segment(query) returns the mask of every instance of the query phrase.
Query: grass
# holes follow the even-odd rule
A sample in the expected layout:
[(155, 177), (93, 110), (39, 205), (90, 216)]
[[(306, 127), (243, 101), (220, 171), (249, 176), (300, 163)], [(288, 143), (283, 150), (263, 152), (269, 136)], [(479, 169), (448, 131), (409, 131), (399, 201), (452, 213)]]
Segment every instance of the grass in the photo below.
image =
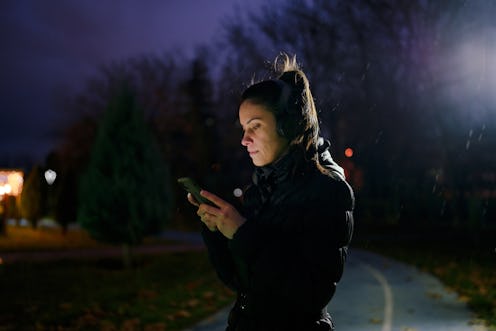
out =
[[(121, 268), (121, 258), (115, 258), (76, 260), (63, 260), (47, 262), (21, 262), (10, 264), (0, 264), (0, 331), (36, 330), (77, 331), (95, 330), (110, 331), (114, 330), (141, 331), (181, 330), (196, 323), (231, 303), (234, 299), (234, 294), (219, 282), (204, 250), (199, 252), (169, 253), (150, 256), (137, 256), (135, 267), (128, 269)], [(0, 238), (3, 251), (21, 250), (49, 250), (61, 248), (71, 248), (94, 247), (102, 245), (93, 241), (83, 233), (73, 232), (67, 238), (53, 231), (25, 229), (9, 230), (9, 238)], [(12, 243), (14, 248), (8, 246), (5, 241)]]
[(456, 234), (446, 235), (446, 231), (436, 231), (439, 235), (437, 240), (433, 240), (424, 234), (417, 236), (413, 235), (405, 236), (400, 229), (395, 240), (384, 240), (385, 236), (391, 238), (391, 228), (387, 234), (380, 239), (367, 239), (361, 238), (356, 241), (358, 246), (410, 264), (439, 278), (445, 286), (459, 294), (460, 300), (465, 301), (470, 309), (492, 330), (496, 330), (496, 248), (494, 240), (495, 234), (491, 232), (478, 236), (476, 240), (461, 232)]
[(75, 230), (70, 230), (64, 235), (60, 229), (54, 228), (48, 228), (34, 229), (30, 227), (23, 227), (9, 226), (7, 229), (7, 235), (3, 237), (0, 237), (0, 252), (17, 251), (48, 250), (55, 250), (77, 248), (88, 248), (105, 247), (106, 245), (93, 240), (85, 231)]
[[(85, 248), (94, 248), (113, 247), (110, 245), (96, 241), (89, 236), (87, 232), (77, 229), (68, 230), (64, 235), (59, 228), (44, 228), (34, 229), (30, 227), (25, 227), (9, 226), (7, 229), (7, 235), (0, 237), (0, 252), (39, 251), (59, 250)], [(144, 239), (144, 244), (153, 244), (157, 243), (164, 244), (172, 243), (166, 240), (149, 237)]]
[(209, 263), (205, 252), (190, 252), (186, 253), (172, 253), (156, 257), (141, 257), (137, 266), (127, 270), (120, 267), (120, 260), (109, 260), (63, 261), (56, 262), (3, 265), (0, 271), (0, 291), (2, 299), (0, 303), (0, 330), (109, 330), (181, 330), (210, 315), (227, 305), (234, 299), (233, 294), (218, 281)]
[[(104, 259), (32, 263), (0, 264), (0, 331), (29, 330), (83, 331), (88, 330), (135, 330), (158, 331), (182, 330), (228, 305), (234, 300), (234, 294), (219, 282), (204, 252), (164, 254), (157, 256), (141, 256), (134, 268), (126, 270), (120, 267), (120, 259)], [(404, 240), (404, 233), (393, 228), (379, 231), (380, 237), (368, 232), (366, 236), (359, 232), (353, 244), (408, 263), (436, 276), (448, 287), (456, 291), (480, 319), (484, 320), (492, 330), (496, 330), (496, 255), (494, 244), (494, 233), (489, 233), (474, 245), (468, 245), (466, 239), (455, 237), (450, 240), (432, 240), (424, 234)], [(70, 231), (65, 237), (59, 231), (18, 228), (8, 228), (9, 236), (0, 238), (0, 251), (37, 250), (50, 250), (105, 246), (94, 241), (82, 231)], [(146, 243), (154, 243), (155, 239), (149, 238)]]

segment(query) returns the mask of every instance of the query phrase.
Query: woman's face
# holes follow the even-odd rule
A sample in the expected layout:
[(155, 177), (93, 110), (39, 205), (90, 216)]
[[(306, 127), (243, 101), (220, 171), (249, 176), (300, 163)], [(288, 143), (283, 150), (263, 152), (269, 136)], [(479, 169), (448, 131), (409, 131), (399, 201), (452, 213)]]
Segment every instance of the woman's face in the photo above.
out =
[(249, 100), (245, 100), (240, 106), (239, 111), (239, 120), (244, 132), (241, 144), (246, 147), (254, 165), (257, 166), (265, 166), (275, 161), (284, 153), (288, 146), (288, 140), (278, 135), (276, 127), (276, 120), (273, 113), (265, 109), (265, 107), (254, 103)]

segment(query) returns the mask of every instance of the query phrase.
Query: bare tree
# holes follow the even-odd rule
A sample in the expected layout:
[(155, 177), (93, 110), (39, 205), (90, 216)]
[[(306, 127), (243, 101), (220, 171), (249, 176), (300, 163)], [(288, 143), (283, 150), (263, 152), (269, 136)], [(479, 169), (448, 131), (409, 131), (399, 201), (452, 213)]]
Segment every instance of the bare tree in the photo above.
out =
[[(224, 42), (226, 80), (237, 72), (239, 80), (247, 82), (267, 60), (273, 59), (280, 51), (296, 54), (310, 78), (318, 107), (321, 112), (323, 134), (331, 136), (338, 158), (345, 146), (353, 146), (356, 152), (353, 161), (357, 166), (367, 169), (362, 193), (371, 200), (377, 199), (389, 209), (387, 217), (395, 219), (408, 217), (406, 210), (414, 212), (418, 203), (425, 204), (416, 197), (430, 195), (430, 208), (442, 209), (439, 197), (430, 193), (436, 180), (435, 169), (441, 168), (454, 173), (467, 162), (453, 163), (453, 129), (459, 133), (466, 124), (462, 118), (455, 119), (445, 113), (459, 106), (442, 97), (450, 87), (452, 75), (445, 74), (456, 71), (446, 63), (458, 42), (458, 36), (478, 31), (496, 24), (487, 18), (495, 13), (495, 6), (486, 1), (469, 2), (461, 0), (448, 2), (392, 0), (311, 1), (294, 0), (282, 2), (277, 6), (268, 3), (259, 13), (248, 13), (227, 21)], [(429, 217), (436, 216), (433, 210), (428, 210)]]

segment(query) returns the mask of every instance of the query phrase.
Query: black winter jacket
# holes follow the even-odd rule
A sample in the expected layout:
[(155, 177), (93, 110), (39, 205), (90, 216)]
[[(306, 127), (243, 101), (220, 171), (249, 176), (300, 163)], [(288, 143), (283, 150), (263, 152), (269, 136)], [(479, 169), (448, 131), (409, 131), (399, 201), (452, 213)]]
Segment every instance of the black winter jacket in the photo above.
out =
[(257, 169), (254, 176), (254, 184), (247, 189), (244, 195), (244, 216), (248, 219), (236, 232), (231, 241), (218, 232), (211, 232), (204, 226), (202, 234), (208, 249), (210, 259), (220, 279), (238, 294), (237, 300), (230, 314), (228, 330), (250, 331), (305, 330), (332, 330), (331, 322), (325, 308), (335, 292), (336, 284), (341, 278), (346, 257), (346, 250), (352, 236), (354, 199), (353, 192), (327, 151), (321, 151), (321, 161), (329, 170), (330, 174), (324, 174), (308, 163), (302, 166), (296, 164), (299, 159), (296, 152), (289, 153), (274, 165)]

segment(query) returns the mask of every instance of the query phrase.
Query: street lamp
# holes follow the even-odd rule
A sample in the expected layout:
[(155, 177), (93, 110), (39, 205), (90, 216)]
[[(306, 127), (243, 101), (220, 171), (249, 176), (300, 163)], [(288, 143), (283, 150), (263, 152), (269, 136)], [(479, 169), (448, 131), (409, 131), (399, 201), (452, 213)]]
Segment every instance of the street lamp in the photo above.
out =
[(47, 212), (50, 214), (54, 211), (56, 203), (55, 200), (53, 193), (52, 185), (55, 181), (57, 177), (57, 173), (55, 171), (51, 169), (47, 169), (44, 173), (45, 180), (48, 185), (46, 193), (46, 204)]
[(52, 185), (54, 182), (57, 176), (56, 172), (54, 170), (50, 169), (49, 169), (45, 171), (44, 176), (46, 181), (48, 185)]

